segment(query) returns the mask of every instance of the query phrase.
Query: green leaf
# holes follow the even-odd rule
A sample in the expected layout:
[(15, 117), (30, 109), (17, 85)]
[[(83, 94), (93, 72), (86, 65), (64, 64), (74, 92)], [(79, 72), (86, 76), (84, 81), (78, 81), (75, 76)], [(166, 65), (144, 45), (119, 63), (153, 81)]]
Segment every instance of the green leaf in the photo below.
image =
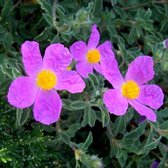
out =
[(50, 26), (53, 26), (53, 21), (51, 16), (47, 14), (44, 13), (42, 14), (44, 18)]
[(37, 0), (38, 2), (41, 6), (41, 8), (46, 12), (42, 14), (44, 18), (50, 26), (53, 26), (52, 9), (52, 5), (49, 0)]
[(70, 106), (72, 109), (77, 110), (81, 110), (86, 108), (87, 107), (87, 103), (82, 101), (75, 101), (71, 103)]
[(85, 141), (81, 146), (80, 149), (84, 151), (86, 151), (90, 145), (91, 145), (93, 141), (93, 137), (91, 132), (90, 131)]
[(11, 16), (11, 11), (13, 7), (13, 1), (11, 0), (6, 0), (5, 3), (5, 4), (2, 10), (1, 15), (3, 19), (7, 18), (7, 17)]
[(41, 6), (42, 9), (50, 16), (52, 16), (52, 6), (50, 2), (50, 0), (37, 0), (37, 1)]
[(68, 136), (69, 135), (62, 131), (60, 132), (59, 133), (59, 134), (62, 140), (66, 145), (70, 145), (70, 137)]
[(139, 152), (139, 154), (145, 154), (146, 153), (147, 154), (152, 150), (156, 148), (157, 148), (157, 146), (160, 141), (162, 137), (161, 136), (158, 138), (154, 138), (152, 133), (150, 134), (149, 135), (145, 145), (144, 146)]
[(74, 137), (75, 133), (81, 128), (81, 124), (77, 123), (74, 124), (70, 125), (72, 126), (69, 126), (68, 130), (66, 130), (66, 135), (67, 133), (69, 137)]
[(97, 76), (93, 74), (89, 74), (89, 79), (92, 85), (92, 86), (96, 91), (99, 86), (99, 81), (97, 77), (95, 77)]
[(132, 27), (129, 34), (128, 39), (129, 44), (130, 44), (134, 43), (137, 39), (138, 38), (137, 35), (137, 31), (135, 26), (132, 26)]
[(144, 121), (141, 125), (140, 123), (139, 126), (135, 129), (134, 129), (128, 133), (125, 133), (124, 138), (123, 136), (123, 141), (126, 141), (123, 143), (127, 144), (128, 143), (126, 142), (131, 143), (135, 142), (138, 138), (139, 140), (139, 138), (145, 131), (146, 124)]
[(128, 156), (126, 151), (119, 148), (118, 147), (118, 151), (116, 157), (118, 160), (122, 168), (124, 168), (126, 163), (127, 158)]
[(102, 122), (102, 126), (105, 127), (108, 125), (110, 118), (109, 112), (103, 107), (101, 107), (101, 112)]
[(167, 118), (168, 116), (168, 107), (165, 107), (165, 108), (157, 112), (158, 116), (160, 117)]
[(30, 109), (23, 109), (25, 110), (21, 109), (17, 109), (16, 114), (16, 122), (18, 126), (23, 126), (26, 122), (29, 117), (30, 113)]
[(111, 0), (111, 5), (114, 6), (117, 4), (117, 0)]
[(113, 128), (113, 132), (115, 136), (116, 135), (119, 133), (125, 133), (125, 130), (127, 125), (133, 117), (133, 114), (134, 110), (130, 108), (124, 116), (121, 116), (117, 118), (114, 124), (112, 130)]
[(11, 50), (12, 45), (13, 41), (13, 38), (11, 33), (6, 32), (5, 37), (4, 35), (3, 45), (6, 51), (7, 49), (7, 51)]
[(62, 7), (64, 6), (58, 5), (56, 7), (56, 12), (57, 12), (59, 17), (65, 17), (65, 9)]
[(96, 115), (94, 110), (92, 110), (90, 106), (87, 106), (84, 111), (83, 120), (81, 124), (83, 127), (88, 124), (89, 124), (90, 127), (93, 127), (95, 125), (96, 119)]
[(103, 4), (102, 0), (95, 0), (95, 4), (94, 9), (95, 15), (97, 13), (98, 15), (100, 11), (101, 13), (102, 8), (102, 4)]

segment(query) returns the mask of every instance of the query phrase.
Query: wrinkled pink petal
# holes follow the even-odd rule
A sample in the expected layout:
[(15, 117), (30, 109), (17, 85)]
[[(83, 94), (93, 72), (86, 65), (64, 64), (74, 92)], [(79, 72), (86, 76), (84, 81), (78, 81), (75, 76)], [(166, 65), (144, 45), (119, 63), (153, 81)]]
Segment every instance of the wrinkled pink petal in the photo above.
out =
[(161, 88), (159, 86), (152, 84), (148, 85), (142, 85), (140, 88), (140, 94), (138, 98), (136, 99), (143, 104), (147, 105), (154, 109), (156, 109), (160, 108), (163, 104), (164, 95)]
[(92, 27), (92, 31), (88, 42), (88, 47), (89, 49), (93, 49), (97, 47), (98, 44), (100, 39), (100, 35), (98, 30), (97, 29), (97, 25), (94, 24)]
[(85, 61), (80, 61), (82, 62), (78, 62), (76, 65), (76, 69), (79, 74), (84, 78), (88, 78), (88, 74), (94, 73), (93, 72), (93, 65), (88, 63)]
[(39, 44), (37, 42), (33, 41), (26, 41), (22, 44), (21, 48), (21, 52), (23, 57), (22, 58), (24, 66), (26, 72), (29, 76), (33, 76), (36, 75), (37, 72), (39, 72), (42, 66), (42, 58), (39, 48)]
[(110, 41), (107, 41), (105, 42), (98, 47), (97, 49), (98, 49), (101, 55), (101, 60), (108, 59), (114, 59), (115, 56), (113, 51), (112, 50), (112, 45)]
[(123, 115), (125, 114), (128, 107), (128, 103), (127, 99), (126, 99), (123, 97), (118, 89), (111, 89), (109, 90), (108, 90), (104, 93), (103, 100), (104, 103), (109, 112), (116, 115)]
[(154, 111), (138, 102), (139, 101), (133, 100), (129, 100), (130, 105), (141, 115), (144, 116), (149, 120), (155, 122), (156, 120), (156, 115)]
[(9, 88), (8, 95), (7, 94), (8, 101), (10, 104), (18, 108), (26, 108), (32, 105), (34, 101), (38, 91), (38, 89), (35, 84), (35, 80), (34, 80), (29, 77), (20, 77), (16, 79), (11, 83), (11, 84)]
[(46, 69), (50, 69), (56, 72), (60, 72), (66, 70), (67, 66), (70, 65), (70, 64), (72, 60), (72, 56), (69, 51), (68, 48), (64, 47), (65, 46), (59, 43), (55, 44), (52, 44), (47, 47), (45, 53), (43, 63), (43, 68)]
[(97, 63), (93, 64), (94, 69), (98, 72), (98, 73), (103, 74), (102, 72), (101, 65), (98, 63)]
[(70, 92), (71, 93), (79, 93), (83, 91), (85, 87), (85, 84), (83, 80), (80, 76), (76, 71), (65, 71), (59, 74), (58, 75), (58, 82), (55, 88), (55, 89), (60, 90), (66, 90)]
[(112, 84), (114, 88), (116, 88), (120, 89), (122, 85), (124, 82), (124, 80), (119, 70), (118, 65), (118, 64), (115, 58), (111, 59), (106, 59), (101, 62), (101, 66), (105, 79), (106, 79)]
[(85, 42), (81, 41), (77, 42), (75, 42), (72, 46), (71, 44), (70, 50), (72, 55), (74, 59), (74, 60), (79, 61), (86, 60), (86, 56), (88, 49)]
[(154, 68), (153, 70), (154, 63), (152, 57), (148, 56), (138, 56), (135, 60), (130, 63), (128, 70), (126, 74), (126, 81), (130, 80), (134, 80), (136, 82), (140, 85), (145, 83), (151, 80), (152, 78), (153, 80), (154, 74)]
[(55, 90), (51, 90), (49, 91), (39, 91), (39, 92), (36, 98), (34, 105), (34, 110), (33, 108), (34, 116), (35, 120), (47, 125), (49, 125), (55, 122), (59, 119), (61, 110), (62, 108), (62, 102), (59, 95), (58, 94)]

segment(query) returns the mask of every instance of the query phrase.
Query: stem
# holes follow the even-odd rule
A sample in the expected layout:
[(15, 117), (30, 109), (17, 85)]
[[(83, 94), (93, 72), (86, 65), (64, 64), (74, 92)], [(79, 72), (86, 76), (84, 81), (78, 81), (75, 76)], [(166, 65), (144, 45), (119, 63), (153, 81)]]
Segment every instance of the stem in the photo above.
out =
[(109, 135), (109, 137), (111, 137), (112, 139), (113, 135), (110, 125), (110, 121), (109, 124), (107, 126), (107, 131)]
[(17, 2), (13, 7), (11, 11), (13, 11), (16, 7), (17, 9), (17, 7), (21, 2), (21, 0), (18, 0)]
[(56, 130), (58, 133), (62, 131), (60, 126), (60, 122), (59, 119), (56, 123)]
[(152, 4), (161, 4), (168, 3), (168, 0), (160, 0), (162, 1), (157, 1), (147, 2), (137, 5), (129, 6), (131, 7), (127, 7), (121, 8), (126, 11), (128, 10), (133, 9), (134, 9), (142, 7), (148, 6)]

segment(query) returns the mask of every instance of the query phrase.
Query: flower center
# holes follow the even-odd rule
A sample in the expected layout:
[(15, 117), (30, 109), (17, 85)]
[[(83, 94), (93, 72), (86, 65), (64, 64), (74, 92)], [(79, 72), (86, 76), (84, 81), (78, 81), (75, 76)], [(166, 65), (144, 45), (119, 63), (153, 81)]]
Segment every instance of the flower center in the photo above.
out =
[(66, 67), (66, 70), (70, 71), (72, 68), (70, 65)]
[(122, 85), (122, 95), (127, 98), (130, 99), (136, 99), (138, 97), (140, 93), (140, 89), (137, 83), (132, 80), (130, 80), (128, 81)]
[(42, 71), (38, 73), (36, 80), (36, 83), (38, 87), (44, 90), (49, 90), (53, 89), (57, 82), (57, 78), (54, 72), (53, 72), (49, 70), (42, 70)]
[(88, 51), (86, 57), (87, 55), (87, 61), (90, 63), (98, 63), (100, 60), (100, 53), (97, 49), (93, 49)]

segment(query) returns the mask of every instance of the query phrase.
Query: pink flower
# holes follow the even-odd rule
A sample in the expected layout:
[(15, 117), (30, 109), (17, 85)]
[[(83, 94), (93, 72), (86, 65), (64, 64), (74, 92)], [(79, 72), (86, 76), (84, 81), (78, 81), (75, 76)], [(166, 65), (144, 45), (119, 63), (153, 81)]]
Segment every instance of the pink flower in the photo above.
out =
[(18, 77), (17, 79), (13, 81), (9, 88), (9, 91), (7, 96), (10, 104), (18, 108), (26, 108), (30, 106), (34, 103), (34, 109), (33, 107), (34, 116), (35, 120), (47, 125), (55, 122), (59, 119), (62, 106), (62, 102), (56, 90), (66, 90), (72, 93), (82, 92), (85, 87), (85, 84), (81, 78), (76, 71), (66, 71), (67, 66), (71, 63), (72, 59), (72, 55), (70, 53), (68, 49), (61, 44), (52, 44), (46, 48), (45, 54), (42, 62), (42, 59), (38, 43), (33, 41), (27, 41), (22, 44), (21, 49), (23, 62), (24, 66), (27, 76), (22, 77)]
[(126, 74), (125, 78), (123, 78), (118, 68), (118, 65), (115, 59), (107, 60), (105, 60), (102, 64), (102, 69), (104, 73), (105, 78), (113, 85), (114, 89), (107, 90), (104, 94), (103, 100), (106, 106), (110, 113), (112, 113), (116, 115), (124, 115), (126, 112), (128, 108), (128, 104), (130, 104), (140, 115), (145, 116), (148, 120), (155, 121), (156, 121), (156, 116), (155, 112), (151, 109), (149, 108), (158, 109), (163, 103), (164, 96), (162, 91), (161, 88), (154, 84), (144, 84), (146, 83), (151, 80), (152, 80), (154, 76), (154, 72), (153, 67), (154, 63), (152, 57), (148, 56), (139, 56), (133, 61), (131, 63)]
[(75, 42), (70, 48), (70, 50), (72, 54), (75, 61), (77, 61), (76, 68), (77, 71), (82, 77), (87, 78), (89, 73), (90, 74), (93, 73), (93, 69), (102, 74), (101, 65), (100, 66), (101, 61), (105, 59), (107, 57), (114, 57), (114, 55), (111, 49), (111, 42), (107, 41), (101, 45), (99, 47), (98, 44), (100, 39), (100, 35), (97, 29), (97, 25), (93, 25), (92, 30), (88, 43), (88, 45), (86, 45), (86, 43), (82, 41)]

